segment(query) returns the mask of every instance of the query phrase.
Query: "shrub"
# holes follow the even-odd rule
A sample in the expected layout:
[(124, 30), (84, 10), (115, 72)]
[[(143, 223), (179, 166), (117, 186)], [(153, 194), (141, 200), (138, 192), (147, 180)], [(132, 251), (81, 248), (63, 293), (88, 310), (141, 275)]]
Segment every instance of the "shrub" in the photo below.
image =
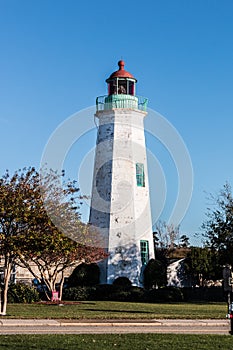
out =
[(225, 296), (226, 298), (224, 299), (224, 292), (222, 288), (223, 287), (215, 287), (205, 288), (200, 287), (196, 288), (182, 288), (182, 291), (184, 296), (184, 300), (190, 302), (194, 302), (192, 301), (199, 302), (223, 302), (227, 302), (227, 295)]
[(146, 266), (144, 270), (143, 277), (144, 275), (144, 288), (149, 289), (155, 286), (161, 287), (166, 286), (167, 282), (167, 268), (165, 264), (159, 260), (151, 259)]
[(35, 288), (27, 285), (23, 283), (18, 283), (14, 284), (10, 284), (9, 286), (8, 293), (8, 302), (11, 303), (28, 303), (37, 302), (40, 300), (39, 295), (39, 294)]
[(117, 289), (119, 290), (115, 290), (110, 296), (110, 299), (108, 300), (115, 301), (130, 301), (131, 297), (131, 293), (130, 290), (121, 289)]
[(115, 287), (115, 289), (111, 295), (110, 296), (111, 299), (109, 300), (120, 301), (139, 302), (145, 301), (144, 300), (144, 291), (142, 288), (134, 286), (133, 286), (129, 288), (123, 288)]
[(93, 287), (89, 287), (77, 286), (79, 287), (74, 287), (66, 288), (63, 293), (63, 300), (72, 301), (79, 301), (92, 300), (93, 294), (94, 296), (95, 288)]
[(100, 271), (100, 270), (97, 264), (93, 263), (92, 264), (88, 264), (82, 263), (76, 267), (68, 279), (68, 284), (70, 287), (83, 286), (93, 286), (99, 283)]
[(119, 277), (115, 279), (113, 283), (113, 285), (118, 287), (125, 288), (126, 288), (126, 289), (131, 287), (132, 285), (131, 281), (126, 277)]
[(153, 302), (179, 302), (184, 300), (184, 297), (182, 292), (181, 289), (173, 287), (165, 287), (167, 288), (152, 289), (147, 292), (145, 297), (146, 301)]
[(134, 286), (132, 286), (130, 290), (130, 301), (141, 302), (145, 301), (144, 300), (145, 294), (145, 290), (142, 288)]
[(95, 291), (93, 297), (94, 300), (100, 300), (119, 301), (143, 301), (144, 295), (144, 289), (135, 286), (127, 287), (118, 286), (117, 283), (111, 285), (107, 284), (103, 285), (99, 285), (95, 287)]
[(101, 285), (97, 285), (95, 289), (95, 300), (111, 300), (112, 295), (115, 291), (117, 289), (113, 286), (115, 285), (105, 284), (99, 284)]

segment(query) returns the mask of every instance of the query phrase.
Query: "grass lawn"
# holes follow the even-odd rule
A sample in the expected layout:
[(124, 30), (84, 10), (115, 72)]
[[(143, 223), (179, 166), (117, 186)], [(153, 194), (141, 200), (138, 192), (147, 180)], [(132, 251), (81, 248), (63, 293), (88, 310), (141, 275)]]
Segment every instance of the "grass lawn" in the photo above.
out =
[(176, 319), (224, 319), (227, 311), (227, 307), (225, 303), (178, 303), (166, 304), (144, 303), (113, 302), (105, 301), (94, 301), (92, 302), (82, 302), (74, 304), (68, 304), (63, 306), (44, 304), (9, 304), (7, 308), (7, 315), (3, 318), (34, 318), (38, 319), (42, 318), (51, 319), (130, 319), (152, 319), (156, 318), (161, 319), (165, 318)]
[(220, 335), (173, 335), (169, 334), (165, 335), (159, 334), (146, 334), (102, 335), (97, 335), (18, 335), (0, 336), (0, 349), (9, 349), (14, 350), (18, 349), (27, 350), (35, 349), (58, 350), (88, 350), (92, 349), (97, 350), (111, 350), (115, 349), (130, 350), (169, 350), (167, 349), (175, 350), (196, 349), (194, 350), (214, 349), (229, 350), (233, 348), (233, 337)]

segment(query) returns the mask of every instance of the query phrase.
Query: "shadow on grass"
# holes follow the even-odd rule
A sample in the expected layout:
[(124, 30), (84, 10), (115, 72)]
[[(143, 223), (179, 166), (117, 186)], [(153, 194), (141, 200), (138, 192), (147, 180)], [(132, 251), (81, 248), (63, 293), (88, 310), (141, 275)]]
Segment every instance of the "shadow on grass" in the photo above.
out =
[(112, 309), (108, 310), (110, 309), (105, 310), (101, 309), (83, 309), (79, 308), (79, 310), (89, 311), (98, 312), (120, 313), (138, 314), (152, 314), (155, 312), (151, 311), (140, 311), (136, 310), (138, 311), (132, 310), (116, 310)]

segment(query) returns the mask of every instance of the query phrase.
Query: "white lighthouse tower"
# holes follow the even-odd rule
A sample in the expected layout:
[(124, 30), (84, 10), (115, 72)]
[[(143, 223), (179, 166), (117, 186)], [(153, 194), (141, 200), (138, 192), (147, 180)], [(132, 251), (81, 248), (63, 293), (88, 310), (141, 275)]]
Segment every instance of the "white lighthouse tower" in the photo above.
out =
[(96, 146), (90, 218), (90, 222), (101, 234), (104, 246), (109, 254), (108, 258), (100, 264), (101, 276), (101, 283), (112, 283), (117, 277), (127, 277), (135, 285), (143, 285), (143, 270), (149, 260), (154, 257), (154, 252), (148, 179), (147, 162), (144, 131), (144, 119), (146, 115), (147, 99), (136, 96), (135, 91), (136, 79), (124, 69), (124, 61), (118, 61), (119, 70), (111, 74), (107, 80), (108, 86), (108, 95), (96, 98), (96, 112), (95, 116), (98, 120), (98, 132)]

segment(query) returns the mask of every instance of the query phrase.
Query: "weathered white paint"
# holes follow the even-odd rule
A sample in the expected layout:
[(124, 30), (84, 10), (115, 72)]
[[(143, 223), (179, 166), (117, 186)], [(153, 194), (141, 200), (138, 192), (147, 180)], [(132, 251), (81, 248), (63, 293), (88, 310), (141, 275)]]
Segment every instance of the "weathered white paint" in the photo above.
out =
[[(144, 130), (144, 118), (146, 113), (137, 109), (116, 108), (116, 109), (97, 111), (96, 116), (99, 120), (99, 124), (96, 148), (93, 182), (91, 210), (90, 213), (90, 223), (95, 226), (101, 233), (104, 241), (104, 245), (109, 253), (109, 258), (100, 265), (101, 269), (101, 283), (112, 283), (117, 277), (124, 276), (128, 277), (134, 285), (141, 285), (140, 279), (142, 267), (140, 249), (140, 240), (147, 240), (149, 243), (149, 257), (154, 259), (154, 254), (150, 203), (148, 177), (146, 152)], [(145, 187), (138, 187), (136, 180), (136, 163), (143, 163), (145, 174)]]
[(185, 270), (184, 264), (185, 262), (185, 258), (182, 258), (168, 265), (167, 270), (167, 285), (169, 286), (182, 288), (183, 287), (191, 287), (192, 285), (192, 280), (191, 276), (186, 273)]

